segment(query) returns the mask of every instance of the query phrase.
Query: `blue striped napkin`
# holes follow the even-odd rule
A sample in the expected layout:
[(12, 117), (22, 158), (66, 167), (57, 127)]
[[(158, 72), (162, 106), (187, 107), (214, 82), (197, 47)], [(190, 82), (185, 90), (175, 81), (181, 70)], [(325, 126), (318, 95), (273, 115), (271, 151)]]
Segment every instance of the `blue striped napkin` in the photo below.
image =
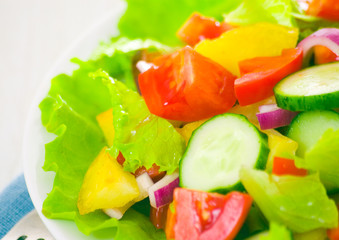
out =
[(4, 235), (6, 235), (9, 230), (22, 218), (34, 208), (28, 192), (23, 174), (18, 177), (8, 186), (1, 192), (0, 197), (0, 239), (2, 239)]

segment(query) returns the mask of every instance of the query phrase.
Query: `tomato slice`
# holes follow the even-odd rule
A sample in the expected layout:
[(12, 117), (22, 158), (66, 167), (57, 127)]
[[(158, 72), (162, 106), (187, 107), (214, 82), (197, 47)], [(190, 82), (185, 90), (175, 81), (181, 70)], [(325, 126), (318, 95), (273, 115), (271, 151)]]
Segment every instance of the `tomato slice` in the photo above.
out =
[(267, 98), (273, 95), (273, 87), (282, 79), (286, 76), (302, 68), (302, 50), (299, 48), (295, 48), (291, 49), (283, 49), (281, 56), (269, 57), (261, 57), (245, 60), (239, 63), (240, 72), (243, 73), (241, 77), (235, 80), (235, 90), (236, 96), (240, 105), (243, 106), (258, 102)]
[(236, 192), (232, 192), (226, 195), (217, 194), (181, 188), (177, 188), (174, 193), (175, 222), (174, 229), (174, 235), (176, 240), (182, 240), (186, 239), (197, 240), (224, 239), (222, 240), (234, 239), (243, 224), (251, 206), (252, 198), (247, 194)]
[(294, 160), (280, 157), (275, 156), (273, 162), (273, 166), (272, 173), (276, 175), (289, 175), (302, 176), (306, 176), (307, 174), (308, 173), (306, 169), (297, 168), (295, 165)]
[(324, 46), (319, 45), (314, 47), (314, 52), (315, 64), (323, 64), (333, 62), (339, 60), (339, 57), (334, 53), (326, 47)]
[(223, 33), (233, 28), (233, 27), (225, 22), (221, 23), (212, 18), (206, 17), (198, 13), (193, 13), (178, 31), (177, 35), (181, 40), (190, 45), (193, 46), (199, 42), (204, 39), (211, 39), (219, 37)]
[(310, 0), (309, 3), (306, 13), (313, 16), (317, 16), (323, 18), (334, 21), (338, 21), (339, 19), (339, 1), (337, 0)]
[(234, 91), (234, 83), (235, 77), (220, 65), (194, 51), (191, 47), (187, 46), (154, 62), (159, 66), (153, 67), (139, 75), (139, 84), (141, 92), (151, 113), (167, 119), (188, 122), (200, 120), (214, 116), (225, 112), (233, 106), (236, 101)]

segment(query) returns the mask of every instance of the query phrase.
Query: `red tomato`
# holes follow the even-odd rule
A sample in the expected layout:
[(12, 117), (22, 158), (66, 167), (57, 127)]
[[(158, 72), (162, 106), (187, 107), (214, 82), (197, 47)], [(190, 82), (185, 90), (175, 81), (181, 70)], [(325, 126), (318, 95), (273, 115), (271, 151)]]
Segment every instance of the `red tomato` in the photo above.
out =
[(166, 237), (168, 239), (175, 239), (174, 227), (176, 223), (176, 216), (174, 206), (174, 202), (170, 203), (168, 208), (167, 215), (165, 231)]
[[(165, 176), (166, 172), (162, 171), (161, 173), (159, 165), (153, 164), (151, 168), (147, 169), (144, 167), (139, 167), (134, 173), (134, 174), (136, 177), (139, 176), (144, 173), (147, 172), (150, 177), (152, 178), (153, 182), (157, 182), (158, 181), (163, 177)], [(125, 159), (123, 155), (122, 155), (120, 151), (119, 154), (117, 158), (118, 163), (122, 166), (125, 161)]]
[(162, 207), (156, 208), (151, 207), (150, 218), (151, 221), (154, 226), (158, 229), (164, 229), (166, 225), (167, 214), (168, 210), (169, 204), (163, 206)]
[(273, 166), (272, 173), (276, 175), (289, 175), (302, 176), (306, 176), (308, 172), (307, 171), (306, 169), (297, 168), (295, 165), (294, 160), (290, 159), (283, 158), (275, 156), (273, 162)]
[(193, 240), (205, 240), (218, 239), (229, 240), (234, 239), (244, 222), (250, 209), (252, 202), (252, 198), (247, 194), (236, 192), (232, 192), (226, 195), (218, 194), (180, 188), (176, 188), (174, 194), (175, 221), (174, 228), (174, 236), (176, 240), (184, 240), (188, 239)]
[(310, 0), (310, 1), (307, 11), (306, 9), (306, 13), (313, 16), (317, 16), (323, 18), (334, 21), (339, 21), (339, 1), (337, 0)]
[(281, 56), (269, 57), (260, 57), (241, 61), (239, 64), (240, 71), (243, 75), (239, 78), (235, 80), (235, 90), (236, 96), (240, 105), (243, 106), (258, 102), (267, 98), (273, 95), (273, 87), (282, 79), (288, 75), (301, 69), (303, 56), (301, 48), (297, 48), (293, 49), (284, 49)]
[(221, 23), (212, 18), (205, 17), (197, 13), (193, 13), (180, 29), (177, 33), (177, 35), (181, 40), (190, 45), (193, 46), (199, 42), (204, 39), (211, 39), (219, 37), (223, 33), (233, 28), (233, 27), (225, 22)]
[(191, 47), (187, 46), (154, 62), (159, 66), (153, 67), (139, 75), (139, 84), (141, 92), (151, 113), (167, 119), (189, 122), (205, 119), (225, 112), (233, 106), (236, 101), (234, 91), (234, 76), (220, 65), (194, 51)]
[(330, 50), (326, 47), (322, 46), (315, 46), (314, 49), (314, 53), (315, 63), (318, 64), (323, 64), (333, 62), (339, 60), (337, 55)]

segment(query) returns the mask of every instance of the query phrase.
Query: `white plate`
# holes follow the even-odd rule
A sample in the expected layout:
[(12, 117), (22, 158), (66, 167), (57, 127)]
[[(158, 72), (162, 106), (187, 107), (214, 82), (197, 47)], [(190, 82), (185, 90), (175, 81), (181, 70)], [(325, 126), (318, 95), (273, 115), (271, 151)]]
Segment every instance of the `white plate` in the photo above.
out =
[(28, 120), (25, 127), (23, 150), (24, 172), (28, 190), (34, 205), (42, 220), (54, 237), (58, 240), (97, 239), (93, 236), (86, 236), (78, 230), (74, 222), (61, 220), (55, 220), (47, 219), (41, 212), (42, 208), (42, 204), (48, 193), (51, 191), (55, 174), (51, 172), (44, 172), (42, 168), (44, 161), (44, 145), (54, 139), (55, 135), (48, 133), (41, 124), (40, 111), (38, 106), (41, 101), (47, 94), (50, 87), (51, 78), (61, 73), (65, 73), (70, 74), (76, 66), (68, 61), (73, 57), (78, 57), (81, 59), (88, 59), (93, 50), (97, 47), (99, 42), (107, 40), (112, 36), (118, 33), (116, 26), (119, 19), (125, 8), (125, 3), (120, 0), (116, 0), (115, 8), (110, 15), (103, 18), (93, 27), (75, 41), (57, 62), (46, 77), (37, 93), (29, 113)]

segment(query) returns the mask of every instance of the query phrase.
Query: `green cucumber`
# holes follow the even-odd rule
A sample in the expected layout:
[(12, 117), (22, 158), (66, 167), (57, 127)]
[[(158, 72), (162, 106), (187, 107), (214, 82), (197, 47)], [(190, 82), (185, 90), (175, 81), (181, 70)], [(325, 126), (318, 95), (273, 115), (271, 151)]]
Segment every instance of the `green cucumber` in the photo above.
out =
[(321, 137), (325, 131), (331, 128), (335, 130), (339, 129), (339, 114), (333, 111), (319, 110), (314, 111), (308, 111), (300, 113), (291, 121), (290, 127), (287, 133), (287, 136), (298, 143), (298, 149), (296, 153), (299, 157), (304, 157), (305, 153), (313, 147)]
[(293, 111), (322, 110), (337, 108), (339, 107), (339, 61), (334, 63), (319, 65), (304, 69), (288, 76), (279, 82), (274, 88), (274, 92), (277, 104), (281, 108)]
[(225, 193), (234, 190), (244, 190), (239, 178), (239, 171), (242, 166), (259, 169), (265, 168), (269, 151), (267, 141), (267, 136), (259, 131), (245, 116), (231, 113), (225, 113), (214, 117), (207, 121), (194, 131), (189, 141), (188, 146), (180, 162), (180, 186), (193, 189)]

